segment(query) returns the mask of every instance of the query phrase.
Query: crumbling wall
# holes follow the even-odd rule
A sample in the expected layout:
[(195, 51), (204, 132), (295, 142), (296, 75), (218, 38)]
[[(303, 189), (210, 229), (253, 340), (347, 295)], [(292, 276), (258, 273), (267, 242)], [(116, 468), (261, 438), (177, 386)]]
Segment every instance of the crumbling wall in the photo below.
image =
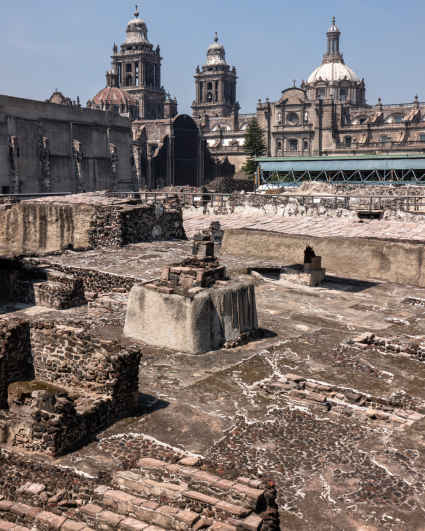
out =
[[(34, 371), (36, 379), (62, 386), (76, 388), (91, 393), (95, 393), (110, 396), (115, 402), (124, 401), (126, 409), (133, 402), (138, 390), (138, 367), (141, 355), (140, 351), (132, 349), (128, 350), (122, 348), (118, 341), (108, 340), (92, 336), (85, 331), (83, 322), (80, 327), (63, 325), (48, 321), (39, 320), (31, 324), (31, 343), (33, 354)], [(113, 406), (121, 407), (118, 403)]]
[(30, 345), (29, 326), (28, 322), (17, 320), (6, 320), (0, 320), (0, 409), (6, 409), (8, 405), (8, 388), (9, 384), (17, 381), (23, 381), (33, 379), (32, 354)]
[[(41, 451), (53, 456), (58, 456), (77, 448), (118, 419), (133, 413), (138, 405), (139, 365), (142, 352), (132, 345), (124, 346), (117, 340), (107, 340), (85, 333), (84, 323), (80, 323), (82, 327), (61, 325), (51, 321), (36, 321), (32, 322), (6, 321), (0, 322), (0, 409), (11, 409), (3, 413), (0, 422), (0, 442), (30, 451)], [(8, 405), (8, 390), (10, 383), (20, 381), (19, 388), (29, 386), (30, 392), (13, 390), (13, 400)], [(38, 390), (31, 392), (33, 382)]]
[(144, 204), (139, 201), (114, 199), (102, 194), (78, 194), (70, 196), (23, 201), (17, 204), (0, 205), (0, 247), (17, 256), (24, 255), (43, 255), (61, 253), (68, 249), (83, 250), (99, 247), (117, 247), (131, 243), (146, 241), (178, 239), (186, 239), (183, 224), (181, 208), (166, 203), (153, 205)]

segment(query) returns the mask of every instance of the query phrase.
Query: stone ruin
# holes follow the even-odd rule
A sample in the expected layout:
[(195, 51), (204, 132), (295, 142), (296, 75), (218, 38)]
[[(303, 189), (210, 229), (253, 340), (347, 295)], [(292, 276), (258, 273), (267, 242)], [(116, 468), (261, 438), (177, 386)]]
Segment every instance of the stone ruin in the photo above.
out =
[(316, 256), (314, 250), (308, 245), (304, 252), (304, 263), (278, 267), (249, 267), (248, 272), (255, 277), (263, 279), (265, 278), (277, 281), (283, 280), (311, 287), (318, 287), (325, 279), (326, 275), (326, 271), (322, 266), (322, 257)]
[(210, 238), (209, 233), (201, 233), (195, 236), (191, 257), (178, 264), (174, 264), (163, 269), (160, 279), (141, 285), (135, 285), (130, 292), (124, 331), (126, 336), (153, 345), (191, 353), (200, 353), (218, 349), (224, 346), (234, 346), (254, 333), (258, 328), (254, 283), (247, 280), (232, 280), (228, 278), (225, 267), (220, 265), (214, 253), (214, 243)]
[(84, 322), (59, 322), (56, 315), (53, 319), (9, 320), (0, 321), (0, 445), (36, 452), (43, 452), (55, 457), (76, 449), (92, 439), (94, 435), (115, 421), (134, 412), (138, 404), (138, 370), (142, 352), (137, 347), (122, 343), (118, 340), (110, 340), (86, 331)]
[(121, 198), (107, 192), (95, 192), (61, 196), (55, 196), (0, 204), (0, 249), (5, 249), (17, 256), (39, 256), (63, 252), (68, 249), (77, 250), (94, 249), (100, 247), (118, 247), (133, 243), (161, 240), (186, 239), (180, 205), (173, 201), (157, 203), (149, 203), (136, 198)]

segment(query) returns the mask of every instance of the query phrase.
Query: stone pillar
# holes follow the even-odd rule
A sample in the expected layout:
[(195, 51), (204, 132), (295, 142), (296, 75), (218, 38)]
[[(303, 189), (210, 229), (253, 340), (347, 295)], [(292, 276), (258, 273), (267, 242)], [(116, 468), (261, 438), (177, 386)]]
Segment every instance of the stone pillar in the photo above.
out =
[(156, 67), (157, 73), (157, 88), (160, 88), (161, 86), (161, 67), (160, 63), (157, 63)]
[(132, 79), (132, 86), (136, 86), (136, 63), (134, 62), (131, 63)]
[(40, 166), (39, 189), (39, 193), (49, 193), (52, 191), (52, 187), (50, 165), (50, 159), (49, 138), (42, 136), (39, 141), (39, 154)]
[(174, 178), (174, 147), (175, 139), (174, 135), (170, 135), (169, 140), (167, 156), (167, 173), (166, 177), (167, 183), (168, 186), (172, 186), (175, 185)]
[(141, 170), (141, 145), (137, 142), (133, 142), (132, 147), (132, 153), (133, 155), (136, 186), (136, 191), (137, 191), (146, 186), (145, 180), (142, 175)]
[(225, 103), (224, 102), (224, 83), (225, 83), (224, 79), (220, 79), (219, 81), (218, 94), (218, 102), (221, 104)]

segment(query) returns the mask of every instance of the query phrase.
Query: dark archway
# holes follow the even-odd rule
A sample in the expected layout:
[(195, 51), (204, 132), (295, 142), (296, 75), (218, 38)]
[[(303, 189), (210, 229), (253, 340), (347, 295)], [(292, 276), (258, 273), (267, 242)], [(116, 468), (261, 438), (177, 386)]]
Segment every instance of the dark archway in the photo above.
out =
[(180, 186), (186, 185), (193, 186), (199, 186), (200, 151), (200, 135), (198, 127), (192, 118), (187, 115), (179, 115), (174, 121), (173, 125), (174, 135), (174, 181), (175, 185)]

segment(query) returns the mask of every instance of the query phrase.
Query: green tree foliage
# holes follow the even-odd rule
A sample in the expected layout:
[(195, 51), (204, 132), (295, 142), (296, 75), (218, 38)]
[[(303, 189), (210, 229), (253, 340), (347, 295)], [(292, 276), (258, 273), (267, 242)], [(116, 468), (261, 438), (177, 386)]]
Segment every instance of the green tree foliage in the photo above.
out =
[(253, 178), (256, 172), (258, 164), (255, 160), (256, 157), (259, 157), (265, 154), (266, 150), (263, 131), (259, 125), (257, 119), (253, 118), (250, 122), (245, 134), (245, 143), (244, 147), (248, 157), (246, 162), (242, 169), (249, 177)]

